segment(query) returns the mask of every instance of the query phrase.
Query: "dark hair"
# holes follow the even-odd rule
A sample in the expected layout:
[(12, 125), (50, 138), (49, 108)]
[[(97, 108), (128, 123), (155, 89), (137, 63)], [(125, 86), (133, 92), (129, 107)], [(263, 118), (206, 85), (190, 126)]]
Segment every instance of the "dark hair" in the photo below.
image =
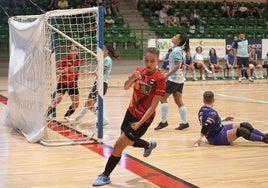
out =
[(149, 47), (145, 49), (144, 54), (149, 53), (157, 55), (159, 58), (159, 53), (160, 53), (158, 49), (154, 47)]
[(215, 48), (211, 48), (209, 51), (209, 56), (211, 56), (211, 50), (214, 50), (214, 55), (217, 56)]
[(205, 91), (203, 94), (203, 102), (205, 103), (209, 103), (213, 102), (214, 98), (214, 93), (211, 91)]
[(202, 50), (203, 50), (201, 46), (197, 46), (196, 49), (197, 52), (198, 48), (200, 48), (202, 53)]
[(185, 36), (187, 35), (180, 34), (180, 41), (179, 46), (183, 46), (182, 47), (185, 52), (190, 50), (189, 39)]
[(110, 57), (113, 58), (118, 58), (119, 57), (119, 53), (115, 50), (111, 44), (105, 44), (105, 48), (108, 50), (109, 54)]

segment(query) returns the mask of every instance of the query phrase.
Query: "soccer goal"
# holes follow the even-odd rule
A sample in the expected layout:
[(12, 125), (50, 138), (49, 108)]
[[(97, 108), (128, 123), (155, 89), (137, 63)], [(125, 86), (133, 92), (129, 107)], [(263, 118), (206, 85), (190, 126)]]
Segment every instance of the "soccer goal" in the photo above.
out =
[[(93, 7), (91, 8), (60, 10), (51, 11), (41, 15), (23, 16), (12, 17), (9, 19), (10, 39), (10, 57), (7, 112), (6, 125), (14, 127), (22, 132), (29, 142), (40, 142), (45, 145), (57, 146), (97, 142), (102, 142), (103, 134), (103, 37), (104, 11), (102, 7)], [(72, 113), (69, 118), (75, 117), (79, 111), (83, 108), (90, 92), (95, 83), (97, 86), (97, 102), (94, 107), (95, 111), (86, 113), (82, 118), (75, 122), (66, 121), (66, 114), (71, 106), (75, 104), (77, 108), (72, 108)], [(76, 77), (79, 94), (69, 84)], [(74, 46), (78, 53), (75, 61), (71, 55), (70, 49)], [(57, 100), (59, 101), (54, 109), (53, 113), (48, 114), (48, 109)], [(67, 72), (63, 76), (62, 71), (64, 66), (68, 67)], [(68, 87), (62, 85), (63, 81), (68, 81)], [(69, 74), (69, 70), (74, 71)], [(63, 94), (64, 89), (66, 93)]]

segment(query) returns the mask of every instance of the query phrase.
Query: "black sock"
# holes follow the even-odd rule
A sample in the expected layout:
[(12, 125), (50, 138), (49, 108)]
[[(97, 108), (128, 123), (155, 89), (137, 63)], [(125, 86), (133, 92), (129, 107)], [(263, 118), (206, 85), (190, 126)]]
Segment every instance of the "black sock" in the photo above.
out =
[(119, 162), (121, 158), (121, 157), (122, 156), (118, 157), (111, 155), (108, 160), (105, 167), (105, 172), (104, 170), (103, 174), (109, 177), (111, 173)]
[(53, 117), (54, 117), (56, 113), (56, 109), (54, 106), (54, 108), (50, 106), (49, 105), (47, 112), (47, 116), (51, 115), (51, 113)]
[(147, 149), (149, 148), (149, 143), (146, 141), (142, 139), (139, 139), (135, 141), (133, 145), (133, 147), (137, 147)]
[(69, 108), (64, 116), (64, 117), (68, 117), (72, 115), (75, 111), (75, 108), (74, 110), (72, 106), (73, 105), (69, 106)]

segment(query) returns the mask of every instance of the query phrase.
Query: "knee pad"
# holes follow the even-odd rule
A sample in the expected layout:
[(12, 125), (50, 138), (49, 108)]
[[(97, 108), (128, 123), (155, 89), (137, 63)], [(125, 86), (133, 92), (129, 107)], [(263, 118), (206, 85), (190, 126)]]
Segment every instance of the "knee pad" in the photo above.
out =
[(244, 123), (240, 123), (240, 127), (242, 127), (247, 129), (251, 132), (255, 129), (253, 127), (250, 123), (246, 122), (242, 122)]
[(239, 128), (237, 128), (236, 135), (238, 137), (242, 136), (243, 138), (248, 139), (249, 138), (251, 133), (247, 128), (241, 127)]

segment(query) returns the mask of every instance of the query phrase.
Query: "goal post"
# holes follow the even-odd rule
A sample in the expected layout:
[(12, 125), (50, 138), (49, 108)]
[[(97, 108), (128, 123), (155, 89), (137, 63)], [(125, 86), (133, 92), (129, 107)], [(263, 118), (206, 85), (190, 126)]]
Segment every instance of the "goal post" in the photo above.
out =
[[(104, 28), (104, 12), (103, 7), (96, 7), (79, 9), (57, 10), (47, 12), (41, 15), (29, 15), (12, 17), (9, 19), (10, 37), (10, 55), (8, 97), (7, 111), (5, 124), (20, 130), (25, 136), (29, 142), (40, 142), (45, 145), (61, 145), (78, 144), (92, 142), (102, 142), (103, 136), (103, 66)], [(66, 121), (65, 117), (72, 110), (71, 118), (77, 116), (79, 112), (84, 108), (90, 92), (96, 83), (97, 85), (97, 101), (95, 108), (98, 110), (94, 113), (90, 111), (82, 118), (78, 121), (73, 123)], [(73, 63), (72, 68), (76, 75), (71, 75), (66, 73), (67, 79), (76, 78), (77, 86), (79, 94), (75, 94), (74, 88), (62, 88), (62, 76), (59, 70), (63, 65), (68, 66)], [(76, 60), (69, 58), (73, 45), (78, 51), (78, 55)], [(48, 109), (54, 104), (56, 104), (54, 113), (48, 116)], [(66, 93), (64, 93), (62, 89), (66, 89)], [(35, 85), (34, 89), (29, 87)], [(97, 134), (97, 139), (93, 138)]]

